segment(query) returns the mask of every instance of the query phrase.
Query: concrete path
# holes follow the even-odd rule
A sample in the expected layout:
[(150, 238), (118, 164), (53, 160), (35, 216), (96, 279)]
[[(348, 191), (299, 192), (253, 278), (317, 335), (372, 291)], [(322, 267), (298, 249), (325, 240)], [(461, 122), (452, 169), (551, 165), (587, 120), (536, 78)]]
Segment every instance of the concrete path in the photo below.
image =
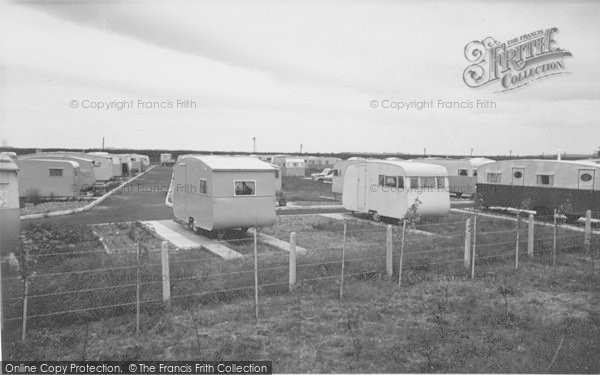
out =
[(234, 259), (243, 257), (241, 254), (225, 246), (223, 243), (199, 234), (193, 233), (182, 225), (177, 223), (172, 220), (159, 220), (155, 221), (145, 221), (141, 223), (147, 226), (154, 230), (160, 237), (168, 241), (179, 249), (196, 249), (203, 248), (219, 256), (224, 259)]

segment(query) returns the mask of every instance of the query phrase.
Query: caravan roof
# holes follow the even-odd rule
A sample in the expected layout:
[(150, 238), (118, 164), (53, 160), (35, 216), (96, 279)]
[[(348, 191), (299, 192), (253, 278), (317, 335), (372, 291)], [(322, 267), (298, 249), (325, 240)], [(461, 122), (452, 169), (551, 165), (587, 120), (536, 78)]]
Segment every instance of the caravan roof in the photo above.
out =
[(391, 160), (371, 160), (365, 162), (375, 163), (379, 163), (397, 166), (401, 167), (405, 172), (407, 176), (447, 176), (447, 171), (445, 167), (437, 165), (424, 163), (403, 161)]
[[(235, 157), (213, 156), (191, 155), (185, 158), (194, 158), (199, 160), (206, 164), (212, 171), (267, 171), (276, 170), (276, 168), (270, 164), (255, 158), (249, 157)], [(184, 161), (185, 157), (181, 160)]]

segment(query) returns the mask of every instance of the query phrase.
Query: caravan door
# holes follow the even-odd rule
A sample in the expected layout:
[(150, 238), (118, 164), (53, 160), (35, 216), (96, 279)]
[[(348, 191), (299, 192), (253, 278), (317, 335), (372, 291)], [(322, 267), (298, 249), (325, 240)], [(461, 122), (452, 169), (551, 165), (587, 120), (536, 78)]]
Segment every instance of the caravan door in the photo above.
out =
[(593, 190), (594, 188), (595, 175), (595, 171), (592, 169), (579, 169), (578, 178), (578, 186), (580, 190)]
[(357, 190), (356, 188), (357, 195), (356, 199), (357, 205), (357, 210), (365, 213), (366, 207), (367, 187), (366, 168), (366, 164), (356, 165), (357, 177), (356, 181), (357, 185)]
[(515, 186), (524, 186), (525, 174), (525, 168), (523, 167), (513, 167), (512, 170), (512, 185)]

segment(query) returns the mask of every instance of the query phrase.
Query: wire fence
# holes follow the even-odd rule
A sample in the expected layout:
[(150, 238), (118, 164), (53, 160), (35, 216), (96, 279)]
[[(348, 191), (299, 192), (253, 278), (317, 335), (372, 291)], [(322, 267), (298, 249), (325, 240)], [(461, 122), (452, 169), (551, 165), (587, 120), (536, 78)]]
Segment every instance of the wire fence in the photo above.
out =
[[(234, 251), (238, 256), (232, 259), (225, 259), (207, 249), (179, 250), (165, 243), (147, 245), (138, 234), (131, 244), (107, 248), (94, 239), (82, 238), (78, 244), (65, 246), (60, 241), (41, 248), (23, 239), (21, 254), (2, 263), (2, 326), (21, 332), (22, 341), (26, 339), (27, 328), (94, 320), (122, 314), (135, 314), (138, 333), (140, 314), (160, 312), (174, 304), (182, 307), (254, 297), (256, 319), (260, 317), (260, 296), (267, 294), (287, 293), (302, 285), (334, 282), (339, 288), (339, 300), (344, 299), (344, 279), (352, 278), (360, 280), (387, 279), (405, 288), (418, 282), (436, 280), (476, 279), (499, 270), (518, 270), (522, 262), (533, 262), (555, 266), (560, 265), (562, 255), (578, 251), (588, 256), (592, 263), (597, 255), (597, 238), (587, 224), (583, 232), (570, 230), (559, 220), (553, 220), (554, 225), (541, 225), (530, 217), (520, 217), (514, 222), (474, 215), (464, 215), (460, 220), (433, 219), (426, 222), (404, 221), (397, 225), (341, 220), (329, 220), (306, 226), (243, 234), (222, 240), (214, 239), (209, 243)], [(274, 237), (289, 244), (283, 249), (266, 240)]]

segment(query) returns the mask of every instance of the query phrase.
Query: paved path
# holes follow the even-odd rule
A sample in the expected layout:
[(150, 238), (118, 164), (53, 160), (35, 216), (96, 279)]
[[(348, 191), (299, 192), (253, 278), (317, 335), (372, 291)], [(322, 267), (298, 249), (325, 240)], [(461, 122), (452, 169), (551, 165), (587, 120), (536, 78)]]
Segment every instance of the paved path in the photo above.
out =
[(30, 220), (23, 223), (35, 223), (48, 222), (62, 225), (83, 224), (92, 224), (141, 220), (152, 220), (173, 219), (172, 209), (164, 205), (166, 194), (169, 186), (171, 175), (171, 167), (157, 166), (147, 173), (124, 187), (121, 192), (117, 192), (95, 207), (88, 211), (71, 215)]
[(242, 258), (241, 254), (225, 246), (223, 243), (199, 234), (193, 233), (187, 228), (171, 220), (160, 220), (158, 221), (145, 221), (141, 223), (153, 229), (158, 236), (168, 241), (179, 249), (196, 249), (203, 248), (224, 259), (229, 259)]

